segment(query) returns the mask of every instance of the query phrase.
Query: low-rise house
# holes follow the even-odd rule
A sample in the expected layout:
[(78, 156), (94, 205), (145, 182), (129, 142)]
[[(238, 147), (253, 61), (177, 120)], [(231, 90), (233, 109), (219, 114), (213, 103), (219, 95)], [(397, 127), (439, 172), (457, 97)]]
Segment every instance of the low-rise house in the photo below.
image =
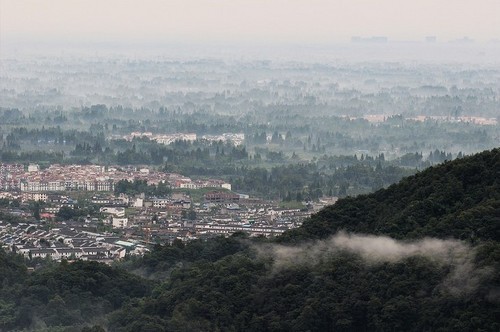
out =
[(82, 257), (84, 253), (81, 248), (58, 248), (56, 249), (61, 259), (78, 259)]
[(83, 256), (90, 256), (105, 257), (109, 257), (110, 252), (109, 251), (107, 248), (101, 247), (89, 247), (85, 248), (82, 248)]
[(34, 248), (29, 250), (28, 254), (31, 259), (36, 258), (46, 258), (48, 257), (52, 259), (57, 259), (59, 256), (56, 250), (51, 248)]
[(235, 202), (239, 201), (240, 196), (232, 193), (224, 192), (212, 191), (214, 192), (210, 192), (206, 193), (204, 197), (206, 201), (211, 202)]

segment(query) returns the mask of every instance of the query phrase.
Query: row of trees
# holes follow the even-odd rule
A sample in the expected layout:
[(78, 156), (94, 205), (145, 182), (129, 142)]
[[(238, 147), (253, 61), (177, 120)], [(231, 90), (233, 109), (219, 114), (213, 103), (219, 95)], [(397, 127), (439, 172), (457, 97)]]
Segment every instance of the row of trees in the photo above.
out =
[(144, 193), (149, 196), (155, 196), (160, 197), (168, 195), (172, 192), (171, 188), (166, 184), (161, 182), (157, 185), (148, 185), (146, 180), (135, 179), (134, 181), (122, 180), (118, 181), (115, 185), (114, 191), (116, 195), (123, 193), (130, 195), (134, 195)]

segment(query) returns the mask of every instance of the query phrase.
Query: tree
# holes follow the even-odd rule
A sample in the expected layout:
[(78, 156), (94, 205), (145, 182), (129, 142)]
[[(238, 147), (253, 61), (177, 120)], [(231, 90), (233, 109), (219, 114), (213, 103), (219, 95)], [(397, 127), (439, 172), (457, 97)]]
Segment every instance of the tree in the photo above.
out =
[(99, 325), (95, 325), (91, 327), (87, 326), (82, 329), (82, 332), (105, 332), (105, 329)]
[(187, 217), (190, 220), (196, 220), (197, 215), (195, 210), (191, 208), (191, 209), (188, 210)]
[(33, 211), (33, 216), (38, 222), (41, 218), (40, 213), (40, 202), (34, 202), (32, 209)]
[(76, 210), (72, 208), (67, 206), (62, 206), (56, 214), (56, 218), (57, 217), (63, 220), (68, 220), (73, 219), (73, 218), (78, 216), (78, 214)]

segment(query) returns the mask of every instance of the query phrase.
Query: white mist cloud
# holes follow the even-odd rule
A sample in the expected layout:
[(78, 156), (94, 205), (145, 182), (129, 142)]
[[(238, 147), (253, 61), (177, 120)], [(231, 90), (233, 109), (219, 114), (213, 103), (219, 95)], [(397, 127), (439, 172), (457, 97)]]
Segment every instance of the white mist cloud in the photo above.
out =
[(308, 243), (298, 246), (274, 245), (255, 247), (260, 257), (270, 257), (273, 261), (273, 269), (280, 270), (299, 265), (314, 265), (326, 260), (330, 256), (341, 251), (345, 251), (359, 255), (366, 264), (394, 263), (413, 256), (423, 256), (441, 265), (450, 266), (450, 272), (442, 282), (441, 287), (456, 296), (469, 294), (476, 290), (481, 281), (494, 271), (490, 268), (477, 268), (474, 264), (475, 250), (466, 243), (456, 240), (444, 240), (433, 238), (426, 238), (416, 241), (401, 241), (385, 236), (350, 234), (341, 231), (327, 239)]

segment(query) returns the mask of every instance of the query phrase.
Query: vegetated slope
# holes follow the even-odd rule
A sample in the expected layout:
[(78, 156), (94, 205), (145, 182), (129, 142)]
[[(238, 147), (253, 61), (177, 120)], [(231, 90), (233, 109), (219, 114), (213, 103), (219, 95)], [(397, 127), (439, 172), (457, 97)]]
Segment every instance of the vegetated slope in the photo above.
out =
[(93, 262), (78, 261), (74, 263), (59, 263), (44, 262), (48, 265), (30, 275), (26, 275), (26, 268), (22, 263), (22, 257), (6, 253), (0, 248), (0, 277), (4, 277), (0, 290), (0, 331), (26, 330), (41, 331), (77, 331), (91, 323), (102, 321), (105, 314), (117, 309), (131, 299), (145, 297), (150, 291), (150, 283), (121, 269), (112, 268), (104, 264)]
[(313, 238), (324, 238), (340, 230), (359, 233), (382, 234), (401, 239), (416, 238), (427, 236), (443, 238), (450, 237), (474, 242), (478, 240), (500, 240), (500, 148), (491, 150), (429, 168), (396, 184), (371, 194), (339, 200), (336, 204), (328, 207), (313, 216), (299, 229), (289, 232), (281, 241), (294, 241)]

